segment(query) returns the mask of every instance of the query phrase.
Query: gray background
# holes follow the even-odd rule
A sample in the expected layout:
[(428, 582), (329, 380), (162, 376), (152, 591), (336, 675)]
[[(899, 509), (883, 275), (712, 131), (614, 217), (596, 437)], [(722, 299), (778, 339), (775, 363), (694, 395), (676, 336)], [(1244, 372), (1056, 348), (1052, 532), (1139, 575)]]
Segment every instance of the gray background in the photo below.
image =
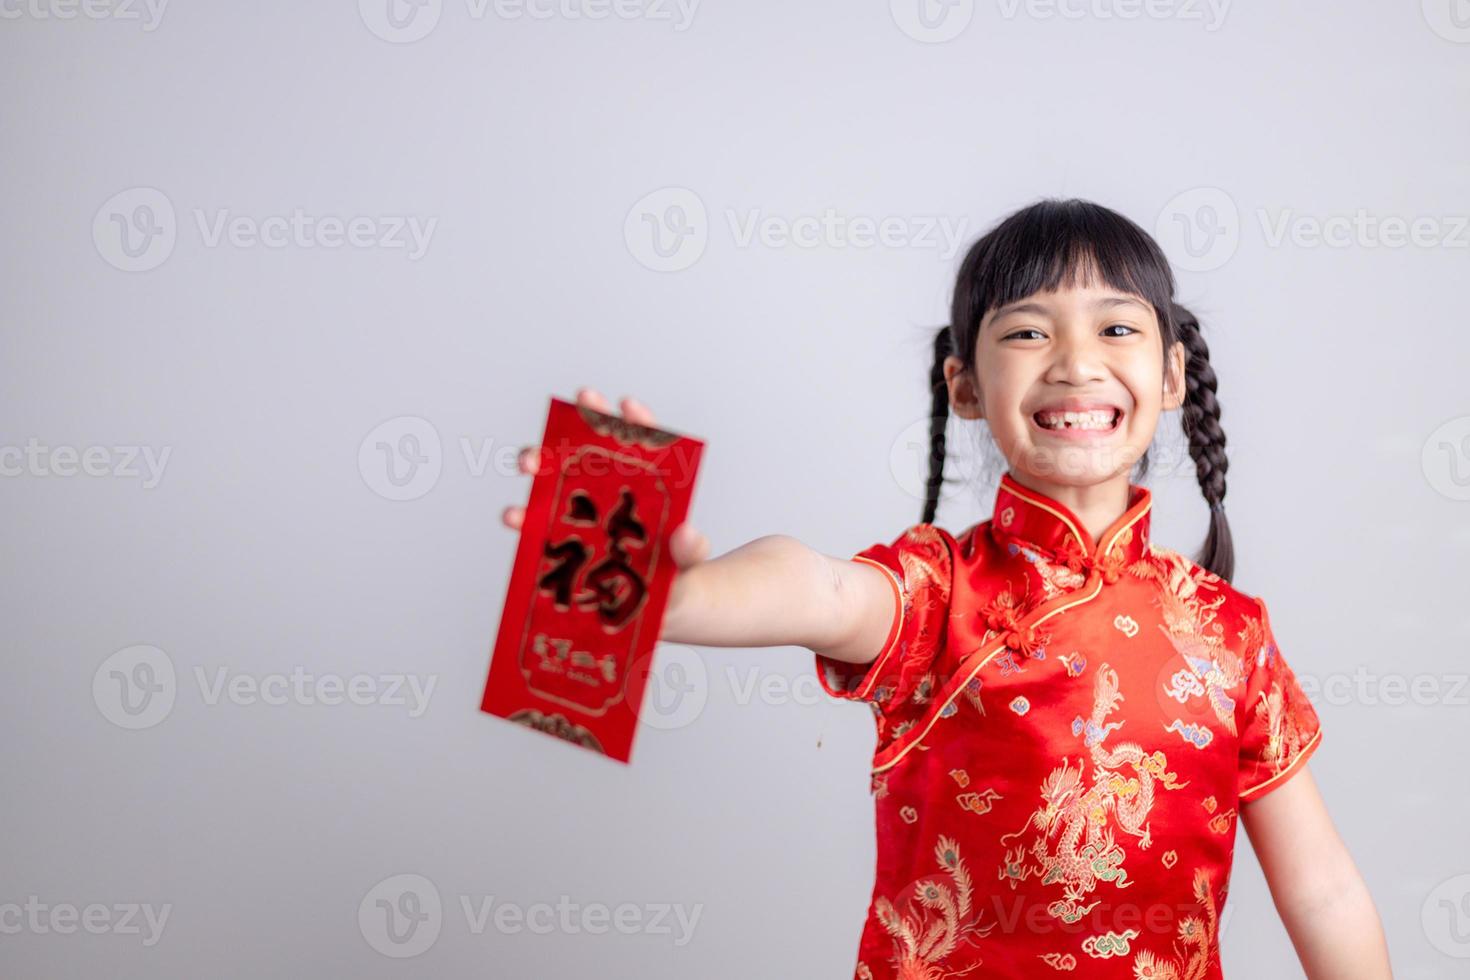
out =
[[(845, 556), (917, 521), (929, 329), (944, 317), (960, 250), (1000, 216), (1043, 195), (1089, 196), (1157, 231), (1206, 330), (1221, 382), (1240, 588), (1266, 597), (1288, 661), (1321, 690), (1324, 742), (1310, 766), (1378, 901), (1400, 978), (1459, 977), (1470, 965), (1465, 570), (1470, 541), (1470, 404), (1464, 391), (1470, 36), (1444, 4), (1170, 5), (960, 3), (928, 30), (910, 2), (702, 2), (691, 19), (650, 0), (603, 19), (433, 1), (393, 28), (384, 1), (172, 3), (162, 11), (6, 0), (0, 26), (3, 331), (0, 425), (5, 683), (0, 688), (0, 905), (46, 904), (40, 923), (0, 932), (5, 977), (847, 977), (873, 880), (870, 712), (819, 696), (805, 650), (660, 650), (658, 682), (628, 768), (477, 711), (515, 543), (499, 512), (528, 494), (512, 453), (540, 435), (549, 395), (571, 398), (580, 384), (644, 399), (670, 427), (708, 440), (692, 514), (720, 553), (761, 534), (786, 533)], [(1242, 832), (1222, 937), (1226, 975), (1291, 977), (1299, 970)], [(298, 671), (386, 689), (392, 674), (435, 685), (426, 707), (212, 696), (217, 679), (247, 684)], [(1191, 553), (1203, 537), (1206, 511), (1188, 470), (1163, 464), (1154, 479), (1156, 540)], [(843, 234), (812, 247), (738, 235), (752, 214), (792, 227), (830, 210), (843, 221), (893, 219), (886, 244)], [(442, 907), (407, 944), (383, 938), (376, 900), (405, 887)], [(547, 934), (466, 919), (488, 897), (513, 909), (561, 901), (579, 911)], [(957, 530), (988, 515), (994, 481), (980, 454), (955, 461), (977, 479), (945, 502), (938, 521)], [(580, 910), (627, 903), (641, 927), (598, 935), (580, 925)], [(299, 209), (313, 227), (268, 248), (247, 234)], [(161, 937), (129, 932), (118, 905), (169, 909)], [(392, 245), (395, 217), (435, 223), (423, 254)], [(97, 933), (55, 931), (49, 909), (92, 906)], [(141, 716), (123, 711), (121, 677), (149, 681), (160, 690)], [(377, 444), (414, 451), (424, 461), (395, 486)], [(923, 232), (931, 216), (965, 224), (953, 249)], [(1335, 245), (1312, 239), (1313, 226), (1363, 213)], [(1385, 244), (1381, 224), (1419, 220), (1419, 242)], [(357, 218), (365, 242), (328, 248), (333, 223)], [(688, 942), (657, 904), (699, 915)], [(1162, 460), (1180, 458), (1173, 417), (1159, 435)], [(159, 479), (128, 458), (169, 452)], [(211, 234), (221, 217), (242, 220), (234, 239)], [(680, 248), (660, 259), (649, 222)], [(130, 258), (115, 222), (136, 220)]]

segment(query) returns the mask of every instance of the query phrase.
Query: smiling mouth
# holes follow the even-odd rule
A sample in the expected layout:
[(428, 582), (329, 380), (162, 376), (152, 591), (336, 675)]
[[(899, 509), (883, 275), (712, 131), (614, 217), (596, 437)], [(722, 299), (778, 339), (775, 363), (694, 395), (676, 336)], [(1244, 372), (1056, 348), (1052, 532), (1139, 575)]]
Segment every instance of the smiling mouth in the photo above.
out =
[(1087, 411), (1040, 411), (1033, 414), (1032, 419), (1040, 428), (1051, 431), (1087, 431), (1106, 432), (1115, 430), (1120, 422), (1123, 414), (1121, 409), (1116, 407)]

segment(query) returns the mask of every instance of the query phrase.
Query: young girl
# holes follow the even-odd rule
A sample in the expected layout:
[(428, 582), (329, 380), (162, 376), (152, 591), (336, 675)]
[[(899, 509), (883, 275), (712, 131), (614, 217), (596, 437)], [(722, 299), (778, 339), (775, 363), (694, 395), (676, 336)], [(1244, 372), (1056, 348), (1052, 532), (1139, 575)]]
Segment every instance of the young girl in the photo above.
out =
[[(878, 864), (855, 973), (857, 978), (1042, 977), (1202, 980), (1221, 977), (1218, 936), (1239, 820), (1245, 826), (1307, 976), (1337, 980), (1390, 977), (1385, 941), (1372, 900), (1328, 816), (1306, 764), (1322, 739), (1319, 720), (1275, 641), (1265, 602), (1232, 587), (1233, 551), (1224, 509), (1226, 461), (1214, 373), (1197, 320), (1173, 300), (1174, 278), (1156, 242), (1133, 222), (1092, 202), (1047, 200), (1013, 214), (973, 245), (959, 269), (950, 322), (935, 341), (931, 470), (921, 522), (847, 560), (825, 556), (784, 535), (763, 537), (707, 562), (708, 539), (685, 523), (670, 542), (678, 569), (661, 637), (673, 642), (719, 646), (801, 645), (813, 650), (820, 680), (830, 695), (869, 703), (878, 724), (872, 775)], [(1179, 408), (1211, 522), (1201, 555), (1192, 560), (1151, 540), (1151, 491), (1139, 484), (1161, 412)], [(948, 413), (984, 422), (1007, 463), (989, 519), (955, 535), (933, 523), (943, 478)], [(630, 420), (656, 425), (646, 407), (626, 398), (621, 408)], [(579, 402), (609, 412), (602, 396), (584, 388)], [(504, 521), (518, 529), (524, 508), (508, 508)], [(522, 471), (535, 472), (537, 454), (522, 452)]]

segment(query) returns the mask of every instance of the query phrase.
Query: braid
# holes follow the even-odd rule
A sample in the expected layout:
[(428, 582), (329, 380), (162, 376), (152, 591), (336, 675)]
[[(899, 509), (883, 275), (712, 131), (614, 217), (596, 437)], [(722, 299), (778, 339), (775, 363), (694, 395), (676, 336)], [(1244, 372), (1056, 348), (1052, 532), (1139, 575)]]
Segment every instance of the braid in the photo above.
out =
[(1234, 572), (1233, 540), (1224, 510), (1228, 461), (1225, 450), (1226, 438), (1220, 423), (1221, 409), (1216, 397), (1217, 379), (1209, 360), (1209, 349), (1203, 337), (1197, 317), (1180, 304), (1174, 303), (1172, 310), (1178, 338), (1184, 345), (1186, 356), (1185, 382), (1186, 390), (1182, 413), (1183, 429), (1189, 440), (1189, 452), (1195, 463), (1198, 481), (1204, 497), (1210, 505), (1210, 528), (1197, 562), (1229, 582)]
[(929, 380), (932, 401), (930, 435), (929, 473), (926, 486), (926, 497), (921, 521), (925, 523), (934, 523), (943, 483), (943, 471), (946, 458), (946, 428), (949, 411), (949, 394), (944, 372), (944, 360), (954, 351), (950, 328), (946, 326), (938, 331), (934, 343), (934, 357)]

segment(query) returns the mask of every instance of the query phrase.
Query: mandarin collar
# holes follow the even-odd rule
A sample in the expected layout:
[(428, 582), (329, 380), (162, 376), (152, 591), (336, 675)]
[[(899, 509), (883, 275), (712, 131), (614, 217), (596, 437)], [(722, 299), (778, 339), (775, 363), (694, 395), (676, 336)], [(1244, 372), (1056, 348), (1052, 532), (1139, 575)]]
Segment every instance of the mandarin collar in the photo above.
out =
[(1152, 495), (1146, 487), (1130, 483), (1129, 504), (1124, 513), (1108, 526), (1096, 542), (1073, 512), (1054, 498), (1019, 484), (1008, 472), (1003, 474), (997, 492), (991, 523), (992, 534), (1002, 543), (1022, 544), (1064, 561), (1079, 572), (1104, 559), (1111, 565), (1131, 563), (1145, 556), (1149, 550), (1150, 522)]

